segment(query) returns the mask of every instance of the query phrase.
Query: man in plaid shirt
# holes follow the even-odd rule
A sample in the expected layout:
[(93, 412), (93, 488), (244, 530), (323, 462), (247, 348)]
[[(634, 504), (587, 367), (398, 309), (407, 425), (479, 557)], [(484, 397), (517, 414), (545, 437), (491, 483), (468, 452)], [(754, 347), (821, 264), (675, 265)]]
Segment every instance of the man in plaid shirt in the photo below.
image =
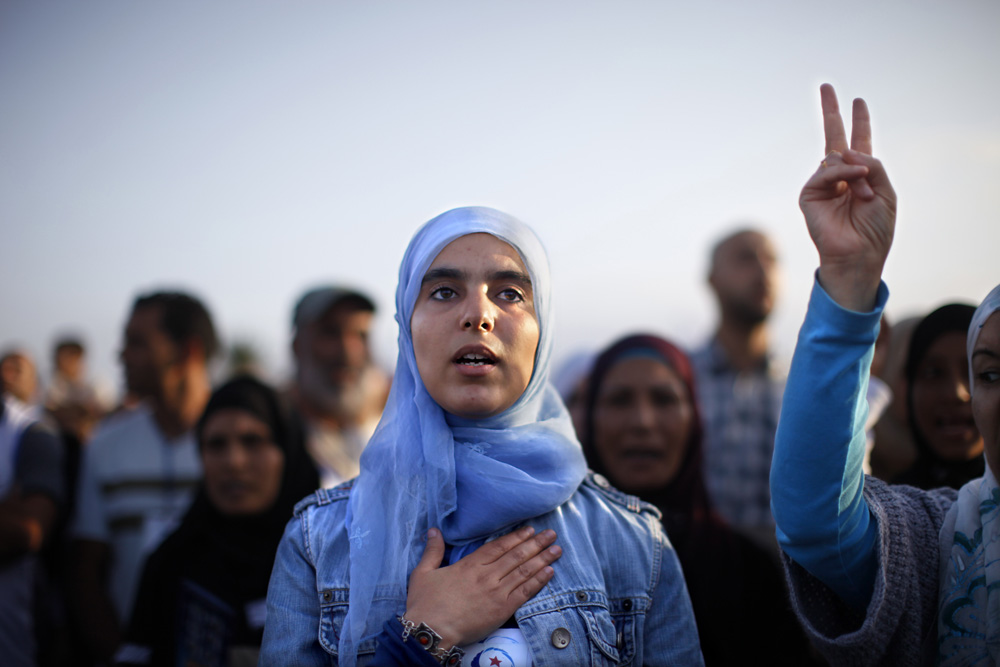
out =
[(706, 481), (716, 509), (732, 525), (772, 549), (774, 544), (774, 524), (770, 509), (769, 471), (784, 382), (784, 373), (777, 370), (769, 359), (767, 320), (774, 306), (778, 273), (773, 243), (762, 233), (751, 229), (741, 229), (724, 237), (713, 247), (708, 281), (717, 299), (720, 315), (718, 329), (705, 345), (691, 354), (696, 373), (698, 396), (703, 420)]

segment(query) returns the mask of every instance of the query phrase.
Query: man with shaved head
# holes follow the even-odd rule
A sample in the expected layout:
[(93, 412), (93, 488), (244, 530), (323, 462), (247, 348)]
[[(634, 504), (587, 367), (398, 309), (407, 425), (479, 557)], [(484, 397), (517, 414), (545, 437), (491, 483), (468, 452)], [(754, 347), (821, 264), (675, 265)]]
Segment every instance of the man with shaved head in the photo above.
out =
[(770, 239), (759, 230), (744, 228), (728, 234), (716, 243), (711, 253), (708, 282), (716, 298), (719, 314), (718, 328), (706, 344), (691, 355), (697, 375), (697, 384), (705, 431), (705, 457), (706, 481), (716, 508), (733, 526), (773, 548), (774, 526), (770, 511), (769, 470), (784, 380), (770, 359), (767, 321), (775, 304), (778, 276), (776, 252)]

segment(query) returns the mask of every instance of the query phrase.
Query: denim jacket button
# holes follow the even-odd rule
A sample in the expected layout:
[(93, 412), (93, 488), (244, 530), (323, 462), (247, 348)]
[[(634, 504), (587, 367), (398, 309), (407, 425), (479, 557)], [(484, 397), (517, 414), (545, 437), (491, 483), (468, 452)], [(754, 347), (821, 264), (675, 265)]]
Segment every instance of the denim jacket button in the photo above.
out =
[(554, 647), (558, 649), (564, 649), (569, 645), (571, 638), (571, 633), (565, 628), (560, 627), (553, 631), (551, 638), (551, 642)]
[(583, 591), (578, 591), (576, 594), (576, 598), (577, 600), (582, 602), (587, 600), (587, 593)]
[(631, 611), (633, 604), (631, 600), (627, 599), (622, 602), (623, 610), (627, 612)]
[(324, 602), (330, 602), (332, 599), (332, 594), (331, 592), (327, 590), (328, 591), (323, 591), (322, 596)]
[(609, 482), (603, 475), (599, 474), (594, 474), (593, 478), (595, 483), (600, 487), (607, 490), (611, 486)]

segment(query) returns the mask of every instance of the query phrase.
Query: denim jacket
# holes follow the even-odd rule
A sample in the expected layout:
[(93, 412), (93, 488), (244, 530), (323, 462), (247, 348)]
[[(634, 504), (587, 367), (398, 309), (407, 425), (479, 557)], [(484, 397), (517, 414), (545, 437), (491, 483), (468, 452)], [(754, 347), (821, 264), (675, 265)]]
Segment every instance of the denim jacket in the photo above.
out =
[[(539, 593), (516, 612), (515, 619), (530, 647), (534, 666), (571, 665), (575, 667), (614, 665), (703, 665), (691, 606), (678, 560), (661, 527), (657, 509), (612, 488), (602, 476), (590, 474), (566, 504), (527, 522), (539, 531), (552, 527), (564, 554), (553, 565), (556, 575)], [(352, 482), (348, 482), (333, 489), (322, 489), (300, 503), (279, 547), (267, 596), (267, 618), (260, 665), (336, 665), (340, 631), (347, 609), (349, 594), (348, 540), (344, 519)], [(372, 604), (388, 620), (405, 612), (406, 591), (382, 587)], [(378, 636), (364, 638), (359, 648), (358, 666), (368, 665), (374, 655)]]

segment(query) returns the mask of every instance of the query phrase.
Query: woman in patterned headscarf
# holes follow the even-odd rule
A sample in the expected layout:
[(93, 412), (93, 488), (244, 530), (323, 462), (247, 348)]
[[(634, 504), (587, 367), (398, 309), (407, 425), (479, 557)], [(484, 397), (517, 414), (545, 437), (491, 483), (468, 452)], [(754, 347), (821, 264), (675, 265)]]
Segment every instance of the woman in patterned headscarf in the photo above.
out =
[(815, 660), (790, 608), (778, 563), (752, 541), (731, 529), (713, 509), (704, 482), (701, 421), (691, 364), (686, 355), (669, 341), (653, 335), (632, 335), (615, 342), (598, 356), (588, 379), (584, 449), (590, 467), (617, 487), (655, 505), (661, 511), (663, 524), (680, 561), (691, 598), (706, 665), (740, 664), (748, 655), (765, 656), (771, 665), (809, 665)]

